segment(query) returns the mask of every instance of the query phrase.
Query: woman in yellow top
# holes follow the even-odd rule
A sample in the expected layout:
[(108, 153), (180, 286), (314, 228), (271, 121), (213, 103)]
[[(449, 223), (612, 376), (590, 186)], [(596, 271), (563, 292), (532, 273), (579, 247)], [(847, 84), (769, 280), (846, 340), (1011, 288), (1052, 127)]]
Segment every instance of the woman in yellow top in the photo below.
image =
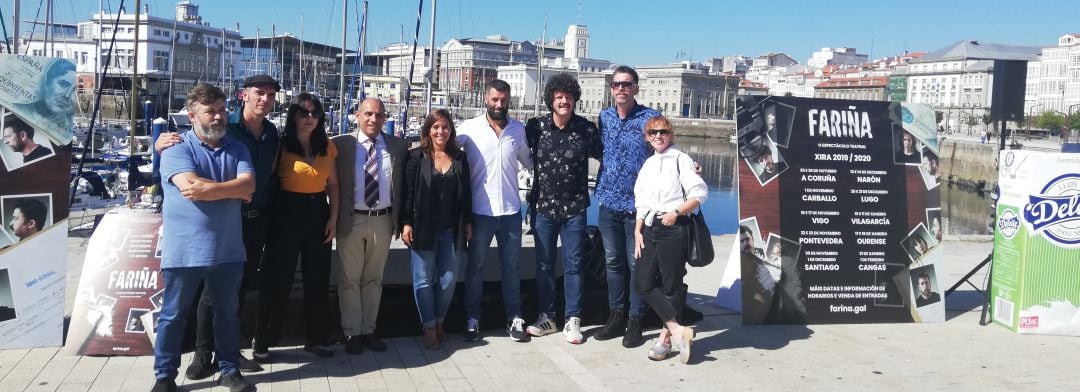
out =
[(277, 343), (296, 266), (296, 260), (300, 255), (303, 285), (306, 343), (303, 349), (319, 357), (330, 357), (334, 353), (328, 344), (328, 314), (331, 241), (334, 237), (339, 199), (339, 192), (334, 163), (337, 151), (327, 136), (323, 108), (319, 100), (307, 93), (301, 93), (289, 104), (276, 172), (280, 180), (280, 191), (273, 196), (271, 221), (265, 255), (262, 265), (264, 278), (260, 293), (253, 352), (256, 361), (265, 363), (270, 361), (268, 347)]

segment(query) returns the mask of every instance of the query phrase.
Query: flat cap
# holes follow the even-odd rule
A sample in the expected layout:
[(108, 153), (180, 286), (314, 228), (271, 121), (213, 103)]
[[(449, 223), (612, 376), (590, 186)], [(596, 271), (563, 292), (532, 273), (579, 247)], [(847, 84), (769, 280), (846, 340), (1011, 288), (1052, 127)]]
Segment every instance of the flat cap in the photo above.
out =
[(245, 88), (257, 86), (273, 86), (276, 91), (280, 91), (281, 87), (280, 83), (270, 76), (263, 74), (255, 75), (245, 78), (243, 85), (244, 89)]

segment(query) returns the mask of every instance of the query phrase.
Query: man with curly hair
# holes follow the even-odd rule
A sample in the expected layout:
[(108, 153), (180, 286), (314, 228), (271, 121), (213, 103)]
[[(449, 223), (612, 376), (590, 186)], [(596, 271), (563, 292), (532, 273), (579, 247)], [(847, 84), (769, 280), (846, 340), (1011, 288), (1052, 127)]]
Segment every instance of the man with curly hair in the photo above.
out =
[(562, 239), (563, 251), (565, 308), (566, 321), (563, 332), (568, 342), (578, 344), (583, 342), (580, 326), (581, 298), (583, 281), (582, 268), (586, 222), (586, 209), (590, 204), (588, 190), (588, 158), (602, 159), (602, 145), (599, 131), (593, 123), (573, 112), (581, 95), (581, 87), (570, 73), (560, 73), (552, 77), (545, 86), (544, 100), (551, 113), (527, 120), (525, 131), (535, 169), (534, 184), (529, 200), (536, 212), (533, 228), (535, 240), (539, 315), (537, 321), (526, 330), (530, 335), (541, 336), (555, 332), (555, 257), (557, 253), (557, 236)]

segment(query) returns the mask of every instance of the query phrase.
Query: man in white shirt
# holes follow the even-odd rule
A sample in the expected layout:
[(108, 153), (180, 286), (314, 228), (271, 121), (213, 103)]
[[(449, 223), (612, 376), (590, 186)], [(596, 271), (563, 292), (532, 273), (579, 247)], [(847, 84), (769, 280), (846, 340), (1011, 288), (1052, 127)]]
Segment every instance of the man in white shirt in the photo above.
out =
[(386, 345), (374, 333), (381, 298), (383, 273), (392, 236), (398, 235), (398, 218), (400, 213), (404, 180), (404, 166), (409, 143), (397, 137), (381, 132), (387, 116), (382, 101), (370, 98), (362, 102), (356, 114), (356, 119), (359, 130), (353, 134), (340, 135), (331, 139), (338, 151), (335, 166), (341, 191), (337, 225), (338, 250), (340, 263), (338, 291), (342, 328), (348, 339), (344, 350), (350, 354), (360, 354), (365, 346), (373, 351), (386, 351)]
[(512, 340), (521, 342), (529, 340), (521, 314), (521, 303), (518, 258), (521, 246), (521, 201), (518, 191), (519, 164), (531, 169), (532, 165), (522, 123), (508, 116), (510, 86), (504, 81), (496, 79), (486, 84), (485, 100), (486, 113), (463, 122), (457, 129), (459, 142), (467, 154), (471, 170), (473, 225), (472, 238), (468, 245), (465, 278), (465, 306), (467, 323), (463, 338), (466, 342), (479, 340), (479, 329), (485, 258), (493, 236), (497, 239), (502, 277), (502, 297), (508, 322), (508, 333)]

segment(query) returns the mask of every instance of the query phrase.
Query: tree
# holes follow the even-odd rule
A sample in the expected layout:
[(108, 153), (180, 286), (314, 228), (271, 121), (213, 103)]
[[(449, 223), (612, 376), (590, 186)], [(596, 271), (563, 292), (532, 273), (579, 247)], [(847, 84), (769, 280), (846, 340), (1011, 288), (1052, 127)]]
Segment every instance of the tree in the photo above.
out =
[(1068, 124), (1070, 129), (1080, 129), (1080, 112), (1074, 112), (1069, 118)]
[(990, 114), (983, 114), (980, 119), (980, 120), (984, 125), (984, 132), (986, 131), (987, 125), (991, 124), (992, 120)]
[(944, 113), (940, 111), (935, 111), (935, 115), (936, 121), (937, 124), (941, 124), (944, 118)]
[(1047, 111), (1038, 115), (1035, 120), (1035, 126), (1042, 129), (1051, 130), (1061, 129), (1064, 125), (1064, 116), (1055, 112)]

